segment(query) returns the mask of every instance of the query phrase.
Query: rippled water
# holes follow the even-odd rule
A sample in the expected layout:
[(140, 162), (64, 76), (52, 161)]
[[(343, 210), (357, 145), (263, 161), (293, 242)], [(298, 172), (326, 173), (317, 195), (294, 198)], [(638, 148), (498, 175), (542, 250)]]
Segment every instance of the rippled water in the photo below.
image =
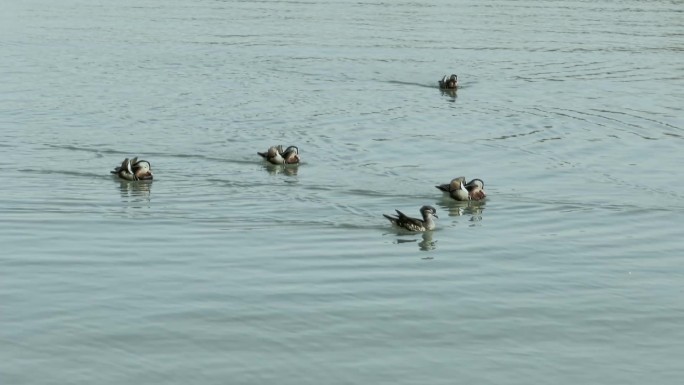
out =
[[(684, 7), (681, 1), (428, 1), (424, 2), (292, 1), (33, 1), (7, 1), (0, 6), (0, 133), (2, 193), (0, 203), (0, 376), (5, 384), (171, 384), (528, 384), (532, 383), (679, 384), (684, 378), (681, 359), (684, 354), (683, 180)], [(435, 206), (440, 217), (435, 232), (408, 236), (392, 229), (382, 215), (398, 209), (415, 216), (423, 203)], [(444, 199), (434, 186), (461, 175), (483, 178), (490, 198), (482, 204), (461, 204)], [(150, 160), (156, 177), (153, 183), (118, 182), (108, 171), (132, 155)], [(297, 168), (267, 167), (255, 153), (277, 143), (298, 145), (304, 162)], [(435, 81), (454, 71), (463, 86), (454, 94), (440, 92)]]

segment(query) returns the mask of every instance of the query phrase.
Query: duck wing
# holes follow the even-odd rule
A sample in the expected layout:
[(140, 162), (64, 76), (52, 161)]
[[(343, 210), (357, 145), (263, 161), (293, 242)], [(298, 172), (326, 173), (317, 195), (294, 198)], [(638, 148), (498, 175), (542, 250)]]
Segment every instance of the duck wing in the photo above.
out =
[(129, 159), (127, 158), (125, 158), (121, 165), (122, 166), (114, 167), (116, 168), (112, 171), (110, 172), (113, 174), (118, 174), (120, 171), (125, 170), (127, 169), (127, 165), (129, 161)]
[(410, 217), (398, 210), (394, 210), (398, 213), (397, 225), (413, 231), (419, 231), (425, 227), (422, 220), (415, 218)]
[(442, 184), (440, 185), (436, 185), (435, 187), (440, 190), (444, 192), (450, 192), (450, 184)]
[(443, 75), (445, 76), (440, 80), (438, 82), (440, 88), (446, 88), (447, 75)]

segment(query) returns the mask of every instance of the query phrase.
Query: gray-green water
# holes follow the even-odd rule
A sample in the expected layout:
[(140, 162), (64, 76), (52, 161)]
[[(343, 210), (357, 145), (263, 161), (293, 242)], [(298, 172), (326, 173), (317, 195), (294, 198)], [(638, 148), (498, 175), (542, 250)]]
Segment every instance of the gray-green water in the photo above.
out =
[[(515, 1), (335, 2), (6, 0), (0, 4), (0, 248), (0, 383), (9, 384), (679, 384), (684, 380), (684, 248), (683, 107), (684, 103), (684, 4), (680, 1)], [(444, 199), (433, 186), (460, 175), (483, 178), (490, 198), (483, 204), (462, 206)], [(423, 203), (438, 208), (438, 229), (426, 235), (399, 235), (381, 216), (397, 208), (416, 216)], [(131, 155), (151, 161), (156, 179), (152, 184), (123, 183), (111, 178), (108, 171)], [(299, 145), (304, 163), (294, 170), (266, 167), (255, 153), (275, 143)], [(455, 71), (463, 84), (455, 96), (439, 92), (435, 81)]]

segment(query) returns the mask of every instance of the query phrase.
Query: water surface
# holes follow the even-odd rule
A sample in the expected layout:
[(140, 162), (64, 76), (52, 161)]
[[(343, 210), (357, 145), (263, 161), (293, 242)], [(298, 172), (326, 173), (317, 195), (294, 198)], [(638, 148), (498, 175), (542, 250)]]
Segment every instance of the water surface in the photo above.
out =
[[(188, 384), (399, 384), (508, 383), (679, 384), (684, 379), (682, 231), (684, 223), (683, 141), (684, 67), (682, 63), (683, 9), (679, 1), (554, 1), (428, 2), (150, 1), (89, 2), (7, 1), (1, 6), (0, 167), (3, 189), (0, 198), (0, 375), (6, 384)], [(428, 234), (406, 235), (391, 228), (382, 215), (398, 209), (415, 216), (424, 203), (438, 208), (438, 229)], [(489, 197), (484, 203), (459, 204), (443, 198), (435, 186), (460, 175), (484, 179)], [(156, 176), (152, 183), (119, 182), (107, 173), (127, 156), (150, 160)], [(299, 145), (304, 162), (297, 168), (270, 167), (255, 154), (276, 143)], [(454, 94), (440, 92), (435, 81), (454, 71), (463, 86)]]

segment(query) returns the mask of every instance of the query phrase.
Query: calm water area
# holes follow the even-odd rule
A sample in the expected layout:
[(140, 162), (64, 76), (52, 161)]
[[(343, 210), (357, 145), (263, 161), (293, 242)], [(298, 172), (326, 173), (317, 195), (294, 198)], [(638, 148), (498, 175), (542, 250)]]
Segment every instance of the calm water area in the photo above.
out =
[[(2, 0), (0, 12), (0, 384), (9, 384), (684, 384), (684, 2), (628, 0), (358, 1)], [(435, 231), (408, 235), (392, 228), (382, 215), (397, 209), (416, 217), (422, 204), (435, 206), (439, 217)], [(488, 196), (484, 202), (456, 203), (434, 187), (458, 176), (483, 179)], [(150, 160), (156, 179), (150, 183), (119, 181), (108, 173), (126, 157)], [(297, 167), (268, 166), (255, 154), (273, 144), (298, 145), (303, 162)], [(439, 91), (437, 79), (456, 72), (461, 86), (455, 93)]]

